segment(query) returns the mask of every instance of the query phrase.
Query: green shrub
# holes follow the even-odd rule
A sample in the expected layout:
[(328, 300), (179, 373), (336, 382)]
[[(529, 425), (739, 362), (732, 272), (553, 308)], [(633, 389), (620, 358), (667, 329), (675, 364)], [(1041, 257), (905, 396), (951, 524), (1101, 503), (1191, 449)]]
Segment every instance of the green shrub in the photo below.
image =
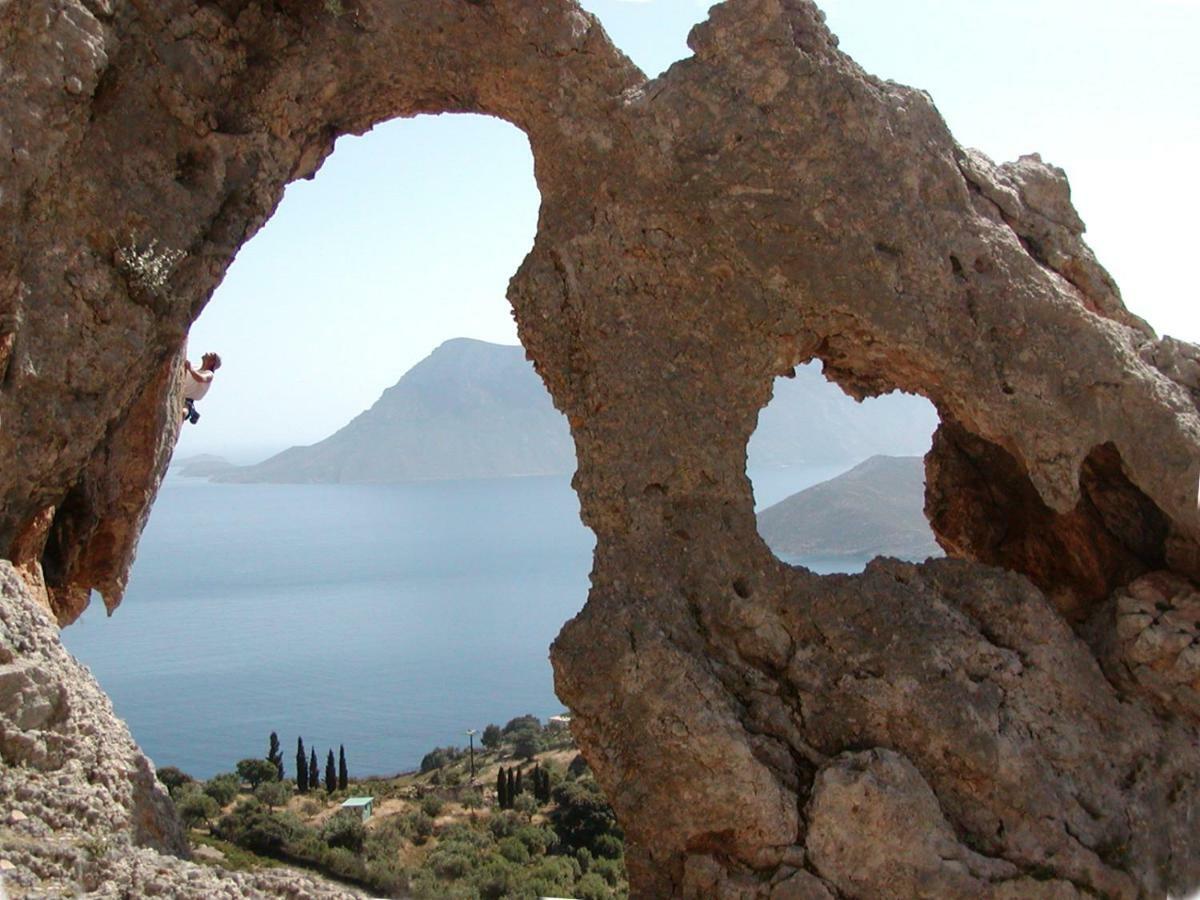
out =
[(624, 854), (624, 841), (611, 833), (605, 833), (598, 836), (593, 842), (590, 848), (595, 856), (612, 860), (622, 858)]
[(530, 729), (521, 729), (510, 735), (513, 743), (513, 751), (516, 756), (526, 760), (531, 759), (544, 748), (541, 732)]
[(493, 840), (488, 832), (476, 827), (461, 823), (457, 823), (449, 826), (439, 834), (439, 845), (460, 844), (473, 850), (478, 850), (489, 847), (493, 844)]
[(460, 798), (460, 803), (466, 809), (471, 810), (481, 808), (483, 804), (483, 799), (481, 793), (477, 790), (472, 789), (463, 792)]
[(373, 828), (369, 830), (371, 836), (389, 835), (389, 839), (399, 843), (411, 836), (411, 823), (408, 815), (395, 814), (377, 819)]
[(157, 778), (167, 789), (172, 798), (176, 797), (181, 788), (194, 782), (193, 778), (176, 767), (172, 766), (165, 766), (157, 770)]
[(594, 863), (594, 857), (590, 850), (586, 847), (580, 847), (575, 850), (574, 857), (581, 869), (581, 871), (585, 873), (589, 871)]
[(488, 824), (489, 829), (494, 837), (498, 839), (512, 835), (523, 824), (519, 816), (514, 811), (504, 811), (490, 817)]
[(430, 795), (423, 798), (420, 805), (421, 811), (431, 818), (435, 818), (442, 812), (444, 804), (441, 799), (433, 795)]
[(422, 811), (416, 810), (407, 815), (408, 833), (415, 844), (424, 844), (433, 833), (433, 819)]
[(440, 769), (449, 764), (458, 760), (464, 754), (461, 749), (453, 747), (436, 748), (425, 755), (421, 762), (420, 770), (421, 774), (425, 774), (436, 769)]
[(532, 871), (532, 877), (550, 882), (558, 886), (553, 893), (559, 895), (568, 895), (573, 891), (573, 886), (583, 873), (578, 861), (572, 857), (555, 855), (544, 857), (538, 860)]
[(615, 888), (624, 883), (627, 878), (623, 861), (615, 858), (600, 858), (594, 860), (589, 871), (603, 878), (608, 885)]
[(536, 896), (575, 896), (575, 883), (580, 874), (580, 865), (569, 857), (543, 857), (526, 874), (528, 886), (534, 890)]
[(513, 803), (513, 807), (514, 811), (528, 819), (538, 810), (539, 805), (535, 797), (530, 792), (524, 792), (516, 797)]
[(531, 856), (539, 856), (543, 855), (557, 844), (557, 837), (552, 830), (532, 825), (525, 825), (516, 830), (513, 836), (524, 844)]
[(194, 789), (185, 792), (176, 803), (176, 809), (183, 823), (190, 828), (205, 824), (220, 815), (220, 808), (215, 800), (206, 793)]
[(360, 817), (349, 813), (338, 813), (327, 820), (320, 832), (321, 839), (331, 847), (346, 849), (354, 853), (360, 853), (363, 849), (367, 836), (367, 830)]
[(598, 838), (609, 833), (623, 842), (623, 835), (615, 820), (615, 816), (595, 783), (589, 780), (564, 782), (553, 790), (553, 798), (556, 805), (549, 813), (548, 818), (562, 845), (571, 848), (594, 847)]
[(430, 855), (427, 860), (427, 865), (441, 880), (456, 880), (464, 878), (474, 869), (475, 861), (470, 853), (460, 843), (449, 847), (439, 846)]
[(495, 749), (500, 746), (502, 738), (502, 731), (496, 724), (488, 724), (482, 732), (481, 741), (482, 746), (488, 749)]
[(278, 769), (274, 763), (265, 759), (257, 758), (249, 758), (238, 761), (235, 768), (238, 777), (249, 784), (253, 790), (260, 784), (267, 781), (278, 780)]
[(595, 873), (589, 872), (581, 877), (576, 884), (574, 894), (577, 900), (612, 900), (614, 895), (612, 890), (601, 876)]
[(524, 730), (538, 732), (542, 731), (542, 725), (539, 717), (527, 714), (510, 720), (503, 728), (503, 735), (507, 736), (511, 736), (516, 732)]
[(322, 860), (322, 866), (335, 875), (361, 882), (365, 881), (367, 876), (367, 862), (351, 850), (340, 847), (331, 847), (326, 852)]
[(497, 850), (506, 860), (517, 865), (526, 865), (530, 859), (530, 854), (525, 844), (514, 835), (500, 840), (497, 845)]
[(479, 900), (480, 894), (476, 887), (469, 881), (449, 882), (438, 879), (431, 870), (422, 869), (413, 873), (412, 877), (407, 886), (409, 893), (399, 896), (410, 896), (416, 900)]
[(234, 773), (223, 773), (215, 776), (205, 783), (203, 789), (204, 793), (211, 797), (219, 806), (224, 807), (234, 800), (240, 791), (240, 780)]
[(390, 897), (408, 896), (409, 890), (409, 879), (408, 874), (398, 860), (392, 859), (368, 859), (366, 866), (366, 874), (365, 883), (376, 893), (381, 896)]
[(284, 849), (286, 855), (293, 858), (310, 862), (315, 865), (322, 865), (325, 857), (328, 853), (330, 848), (315, 831), (306, 828), (306, 831), (300, 834), (287, 843)]
[(371, 829), (365, 829), (366, 837), (363, 846), (363, 852), (367, 859), (387, 860), (395, 858), (403, 843), (405, 835), (400, 816), (392, 816), (384, 820)]
[(493, 857), (475, 871), (471, 878), (471, 882), (480, 900), (501, 900), (517, 893), (521, 885), (522, 878), (518, 870), (511, 864), (501, 858)]
[(270, 808), (286, 805), (293, 792), (292, 784), (288, 782), (274, 780), (261, 783), (254, 791), (254, 797)]
[(299, 839), (308, 829), (287, 813), (273, 813), (255, 799), (242, 801), (233, 811), (222, 818), (217, 827), (218, 836), (253, 852), (271, 856), (280, 856), (286, 845)]

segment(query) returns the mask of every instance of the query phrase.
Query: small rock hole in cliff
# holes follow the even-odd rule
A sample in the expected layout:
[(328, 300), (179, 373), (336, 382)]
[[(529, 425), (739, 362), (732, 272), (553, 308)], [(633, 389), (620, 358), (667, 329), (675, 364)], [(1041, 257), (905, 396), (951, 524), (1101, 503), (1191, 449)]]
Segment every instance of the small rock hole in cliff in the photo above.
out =
[(352, 777), (414, 769), (435, 746), (467, 747), (467, 731), (530, 713), (543, 720), (563, 710), (554, 693), (548, 644), (585, 602), (595, 538), (580, 522), (578, 499), (568, 483), (576, 465), (569, 430), (518, 343), (505, 288), (533, 242), (540, 200), (527, 139), (513, 125), (473, 115), (388, 122), (363, 138), (344, 138), (313, 181), (292, 184), (276, 215), (243, 250), (190, 335), (190, 359), (212, 349), (224, 357), (210, 391), (197, 405), (199, 424), (187, 425), (143, 538), (125, 601), (109, 621), (98, 603), (64, 633), (65, 642), (95, 673), (150, 758), (204, 779), (264, 753), (272, 730), (283, 742), (288, 777), (298, 736), (320, 756), (344, 744)]
[(916, 561), (941, 554), (924, 513), (924, 458), (939, 420), (935, 409), (925, 398), (897, 392), (857, 402), (823, 376), (819, 362), (797, 367), (795, 378), (776, 378), (772, 401), (760, 412), (758, 426), (749, 442), (747, 472), (753, 484), (759, 532), (773, 552), (783, 561), (822, 573), (859, 571), (875, 556), (889, 556)]

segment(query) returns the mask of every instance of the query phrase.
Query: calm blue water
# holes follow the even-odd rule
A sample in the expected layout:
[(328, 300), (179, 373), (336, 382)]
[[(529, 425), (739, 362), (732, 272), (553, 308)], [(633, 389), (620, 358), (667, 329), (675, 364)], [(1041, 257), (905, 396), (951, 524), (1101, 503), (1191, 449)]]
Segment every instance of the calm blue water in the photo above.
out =
[[(145, 533), (124, 603), (110, 620), (98, 600), (62, 637), (69, 650), (90, 667), (141, 745), (158, 765), (175, 765), (201, 778), (231, 769), (240, 758), (265, 755), (270, 731), (279, 732), (290, 773), (297, 735), (323, 759), (326, 748), (344, 744), (353, 774), (385, 774), (413, 768), (434, 745), (465, 744), (465, 730), (530, 712), (544, 718), (564, 709), (554, 694), (547, 649), (563, 624), (586, 600), (594, 539), (579, 521), (577, 499), (565, 478), (532, 478), (392, 485), (223, 485), (172, 477), (164, 485)], [(759, 474), (754, 483), (760, 508), (839, 472), (843, 466), (776, 470)], [(824, 571), (840, 564), (809, 561)]]

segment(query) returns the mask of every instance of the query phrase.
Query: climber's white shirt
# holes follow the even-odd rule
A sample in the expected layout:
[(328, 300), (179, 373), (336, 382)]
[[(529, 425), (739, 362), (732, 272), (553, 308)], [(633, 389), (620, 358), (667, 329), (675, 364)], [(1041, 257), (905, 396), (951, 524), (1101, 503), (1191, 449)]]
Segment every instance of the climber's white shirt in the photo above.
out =
[(207, 369), (201, 369), (196, 372), (205, 380), (199, 380), (190, 373), (186, 373), (185, 377), (184, 398), (196, 401), (204, 397), (210, 388), (214, 373)]

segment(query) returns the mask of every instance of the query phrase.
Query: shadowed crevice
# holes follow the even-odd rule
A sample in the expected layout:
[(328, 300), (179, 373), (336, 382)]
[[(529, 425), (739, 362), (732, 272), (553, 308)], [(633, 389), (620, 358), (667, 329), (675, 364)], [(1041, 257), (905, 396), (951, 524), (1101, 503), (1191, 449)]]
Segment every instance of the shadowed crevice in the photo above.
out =
[(1144, 574), (1165, 567), (1169, 524), (1163, 513), (1124, 473), (1120, 454), (1110, 442), (1095, 448), (1086, 458), (1080, 472), (1081, 499), (1073, 511), (1058, 514), (1044, 503), (1016, 458), (999, 446), (974, 435), (952, 419), (939, 427), (926, 463), (927, 481), (926, 512), (940, 543), (949, 555), (997, 566), (1024, 574), (1048, 595), (1058, 610), (1072, 623), (1080, 623), (1115, 590)]

